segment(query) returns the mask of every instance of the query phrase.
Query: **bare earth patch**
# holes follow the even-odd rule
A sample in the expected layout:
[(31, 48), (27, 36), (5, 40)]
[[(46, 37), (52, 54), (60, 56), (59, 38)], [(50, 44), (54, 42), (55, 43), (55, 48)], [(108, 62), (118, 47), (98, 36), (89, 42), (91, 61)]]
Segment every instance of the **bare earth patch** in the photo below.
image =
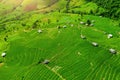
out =
[(28, 4), (24, 9), (24, 11), (31, 11), (37, 9), (37, 4)]

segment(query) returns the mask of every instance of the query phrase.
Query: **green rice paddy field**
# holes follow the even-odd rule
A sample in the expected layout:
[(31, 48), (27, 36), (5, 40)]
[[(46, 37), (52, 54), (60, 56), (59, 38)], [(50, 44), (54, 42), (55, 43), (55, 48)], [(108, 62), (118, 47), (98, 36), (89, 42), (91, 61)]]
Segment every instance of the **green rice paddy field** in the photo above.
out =
[[(43, 15), (37, 14), (31, 15), (31, 13), (24, 15), (19, 18), (19, 20), (14, 20), (14, 17), (11, 21), (7, 22), (4, 21), (8, 20), (6, 18), (0, 21), (2, 26), (7, 24), (5, 31), (1, 31), (0, 48), (1, 46), (0, 52), (6, 52), (6, 57), (0, 57), (1, 62), (0, 65), (0, 80), (119, 80), (120, 78), (120, 27), (118, 26), (116, 21), (108, 18), (98, 16), (88, 15), (81, 16), (77, 14), (70, 14), (72, 13), (67, 14), (63, 13), (53, 12), (54, 13), (50, 13)], [(82, 21), (86, 22), (89, 18), (90, 21), (94, 20), (93, 24), (95, 25), (93, 27), (89, 27), (85, 25), (80, 24), (81, 20)], [(116, 50), (118, 54), (111, 54), (109, 51), (110, 47)], [(92, 42), (96, 42), (100, 46), (96, 47), (91, 44)], [(113, 34), (113, 38), (109, 39), (107, 37), (108, 34)], [(48, 61), (49, 59), (49, 64), (44, 64), (43, 61), (47, 59)], [(81, 36), (82, 35), (86, 36), (86, 39), (82, 39)], [(6, 37), (7, 35), (7, 41), (4, 41), (4, 37)], [(42, 30), (42, 32), (38, 34), (38, 30)], [(60, 26), (59, 28), (56, 26)], [(66, 26), (65, 28), (62, 26)]]

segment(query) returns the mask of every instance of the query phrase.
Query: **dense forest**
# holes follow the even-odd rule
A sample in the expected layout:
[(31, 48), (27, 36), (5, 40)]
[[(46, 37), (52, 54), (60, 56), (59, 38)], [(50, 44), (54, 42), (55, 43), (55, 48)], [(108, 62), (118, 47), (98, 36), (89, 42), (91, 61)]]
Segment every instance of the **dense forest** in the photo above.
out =
[(101, 13), (102, 16), (111, 17), (109, 18), (119, 19), (120, 17), (120, 0), (88, 0), (86, 1), (91, 1), (96, 3), (98, 5), (106, 9), (107, 10), (103, 13)]

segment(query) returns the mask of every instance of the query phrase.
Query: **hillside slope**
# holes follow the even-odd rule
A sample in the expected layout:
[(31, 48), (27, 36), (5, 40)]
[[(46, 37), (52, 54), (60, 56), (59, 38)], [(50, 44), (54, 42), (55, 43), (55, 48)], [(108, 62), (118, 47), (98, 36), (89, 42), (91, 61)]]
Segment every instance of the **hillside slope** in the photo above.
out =
[[(27, 0), (1, 0), (0, 7), (0, 14), (3, 16), (0, 16), (0, 80), (119, 80), (120, 78), (120, 24), (118, 20), (113, 20), (108, 17), (100, 16), (101, 13), (105, 12), (106, 9), (100, 6), (93, 2), (87, 2), (84, 0)], [(10, 1), (14, 1), (13, 3)], [(110, 39), (109, 37), (110, 34)], [(114, 52), (115, 49), (115, 54)]]
[[(49, 7), (53, 5), (58, 2), (60, 1), (56, 0), (44, 0), (46, 1), (40, 0), (13, 0), (5, 1), (7, 0), (2, 0), (0, 3), (1, 10), (0, 8), (0, 10), (2, 14), (5, 14), (10, 13), (14, 11), (22, 12), (25, 11), (29, 11), (38, 10), (44, 8)], [(53, 8), (54, 9), (56, 9), (57, 6)]]
[[(120, 67), (120, 54), (119, 56), (120, 44), (119, 42), (120, 38), (120, 28), (111, 20), (110, 19), (97, 16), (85, 15), (82, 17), (76, 14), (68, 14), (55, 12), (53, 13), (49, 13), (45, 15), (43, 14), (36, 14), (30, 13), (32, 17), (26, 16), (29, 14), (25, 14), (25, 15), (21, 17), (21, 20), (17, 20), (7, 23), (5, 33), (3, 32), (1, 37), (3, 44), (1, 47), (2, 48), (1, 53), (5, 51), (8, 55), (4, 58), (0, 57), (1, 61), (0, 66), (1, 64), (0, 71), (0, 79), (9, 80), (63, 80), (98, 80), (102, 79), (109, 80), (116, 80), (120, 78), (120, 74), (118, 70), (120, 70), (119, 65)], [(87, 21), (88, 19), (92, 20), (96, 20), (93, 27), (89, 27), (85, 25), (80, 24), (80, 21)], [(113, 54), (110, 53), (108, 49), (113, 48), (117, 50), (117, 55)], [(107, 36), (110, 33), (114, 35), (113, 39), (108, 39)], [(94, 47), (91, 42), (96, 42), (100, 45), (98, 47)], [(81, 35), (85, 35), (87, 39), (83, 39), (79, 36)], [(44, 63), (44, 60), (48, 60), (51, 61), (47, 64)], [(6, 36), (7, 42), (3, 40)], [(41, 34), (40, 32), (39, 34), (38, 30), (42, 30)], [(60, 28), (56, 27), (60, 25)]]

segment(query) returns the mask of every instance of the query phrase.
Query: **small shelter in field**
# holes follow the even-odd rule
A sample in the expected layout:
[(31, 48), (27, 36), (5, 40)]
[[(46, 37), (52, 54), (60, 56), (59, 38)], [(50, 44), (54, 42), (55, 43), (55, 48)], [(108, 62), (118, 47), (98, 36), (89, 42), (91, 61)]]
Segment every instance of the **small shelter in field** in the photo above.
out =
[(91, 27), (95, 25), (93, 24), (92, 22), (90, 25)]
[(87, 23), (84, 25), (88, 26), (90, 24)]
[(118, 52), (116, 50), (111, 48), (110, 50), (109, 48), (109, 52), (113, 54), (116, 54)]
[(107, 38), (109, 39), (114, 37), (113, 36), (112, 34), (108, 34)]
[(86, 39), (86, 36), (85, 36), (81, 34), (80, 36), (82, 39)]
[(42, 29), (41, 31), (39, 28), (38, 33), (42, 33)]
[(6, 55), (5, 51), (4, 53), (1, 54), (2, 57), (5, 57)]
[(64, 24), (63, 28), (67, 28), (66, 24), (65, 26)]
[(92, 42), (92, 44), (94, 47), (98, 47), (98, 43), (94, 42)]
[(51, 61), (47, 59), (43, 61), (43, 64), (47, 64)]
[(86, 23), (81, 21), (80, 24), (84, 24)]

